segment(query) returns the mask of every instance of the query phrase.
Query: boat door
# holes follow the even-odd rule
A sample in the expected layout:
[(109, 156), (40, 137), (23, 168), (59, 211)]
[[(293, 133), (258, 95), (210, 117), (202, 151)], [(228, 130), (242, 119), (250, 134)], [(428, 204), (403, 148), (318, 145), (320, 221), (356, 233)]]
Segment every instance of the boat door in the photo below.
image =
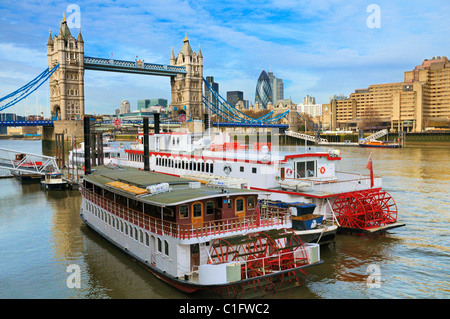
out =
[(203, 223), (203, 203), (201, 202), (194, 202), (191, 206), (191, 213), (192, 211), (191, 217), (191, 221), (192, 225), (194, 228), (201, 227)]
[(199, 244), (192, 244), (191, 247), (191, 267), (192, 271), (194, 271), (198, 270), (198, 266), (200, 263), (200, 255)]
[(243, 220), (245, 216), (246, 211), (245, 206), (245, 199), (242, 197), (238, 197), (235, 201), (235, 215), (240, 219), (238, 220)]

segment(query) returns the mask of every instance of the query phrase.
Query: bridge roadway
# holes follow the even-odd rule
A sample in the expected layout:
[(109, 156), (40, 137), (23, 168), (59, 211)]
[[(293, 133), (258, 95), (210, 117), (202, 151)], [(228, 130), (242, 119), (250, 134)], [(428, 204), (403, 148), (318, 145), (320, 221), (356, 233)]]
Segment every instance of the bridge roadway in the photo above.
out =
[(165, 76), (176, 76), (179, 74), (187, 74), (186, 68), (181, 66), (165, 65), (160, 64), (146, 63), (140, 60), (135, 62), (110, 59), (84, 56), (84, 70), (94, 70), (129, 73), (140, 74), (156, 75)]
[(53, 126), (53, 121), (51, 120), (38, 120), (36, 121), (0, 121), (0, 126), (8, 126), (12, 127), (25, 126)]

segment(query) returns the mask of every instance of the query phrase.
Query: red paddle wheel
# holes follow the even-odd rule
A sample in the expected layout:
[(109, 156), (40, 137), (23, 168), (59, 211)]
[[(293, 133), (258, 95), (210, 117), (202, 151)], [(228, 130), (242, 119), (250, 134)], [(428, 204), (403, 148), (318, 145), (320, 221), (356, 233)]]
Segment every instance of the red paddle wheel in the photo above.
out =
[(283, 229), (251, 234), (223, 239), (217, 239), (212, 242), (210, 248), (211, 263), (237, 262), (241, 262), (241, 279), (246, 281), (240, 284), (217, 288), (216, 292), (221, 296), (239, 298), (245, 290), (246, 295), (249, 293), (260, 295), (265, 295), (271, 292), (276, 292), (281, 288), (286, 286), (301, 285), (301, 279), (306, 278), (306, 272), (298, 267), (308, 264), (308, 258), (306, 250), (300, 238), (292, 231), (292, 230)]
[(385, 191), (378, 189), (370, 189), (341, 195), (334, 201), (333, 210), (341, 227), (346, 228), (365, 230), (379, 227), (393, 223), (397, 221), (397, 208), (394, 199)]

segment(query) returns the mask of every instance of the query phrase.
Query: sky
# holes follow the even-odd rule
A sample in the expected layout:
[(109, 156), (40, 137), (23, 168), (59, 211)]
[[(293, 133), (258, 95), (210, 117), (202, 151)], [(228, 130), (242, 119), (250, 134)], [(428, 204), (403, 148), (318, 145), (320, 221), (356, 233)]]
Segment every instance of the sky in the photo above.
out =
[[(244, 98), (254, 102), (256, 82), (262, 70), (270, 71), (284, 82), (284, 98), (291, 98), (294, 103), (301, 103), (306, 95), (314, 96), (318, 104), (327, 103), (333, 94), (348, 95), (358, 89), (374, 84), (403, 81), (404, 72), (412, 69), (425, 59), (437, 56), (447, 56), (450, 48), (450, 1), (399, 0), (395, 1), (318, 0), (312, 1), (297, 0), (221, 1), (212, 0), (88, 1), (64, 2), (47, 0), (37, 1), (12, 1), (0, 0), (0, 98), (30, 82), (47, 67), (47, 42), (50, 29), (53, 36), (58, 33), (63, 14), (68, 18), (74, 13), (71, 4), (80, 7), (79, 21), (85, 45), (85, 55), (134, 61), (137, 56), (146, 62), (169, 65), (172, 48), (177, 55), (187, 34), (192, 48), (197, 53), (200, 45), (204, 59), (203, 77), (212, 76), (219, 85), (219, 93), (226, 98), (226, 91), (244, 91)], [(122, 100), (130, 100), (131, 110), (137, 110), (137, 99), (164, 98), (170, 102), (170, 81), (168, 77), (124, 74), (86, 70), (85, 75), (85, 97), (86, 113), (112, 114)], [(49, 89), (47, 83), (26, 99), (14, 106), (3, 111), (23, 115), (40, 113), (41, 106), (45, 116), (49, 116)], [(71, 28), (72, 35), (77, 36), (78, 28)]]

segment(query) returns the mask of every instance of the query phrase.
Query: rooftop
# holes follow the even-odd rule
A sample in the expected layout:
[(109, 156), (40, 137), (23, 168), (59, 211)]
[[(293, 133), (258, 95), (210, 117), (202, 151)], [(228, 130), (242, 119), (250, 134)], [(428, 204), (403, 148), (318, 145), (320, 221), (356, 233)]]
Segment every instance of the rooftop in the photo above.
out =
[[(196, 200), (225, 196), (221, 188), (211, 187), (201, 184), (199, 188), (191, 188), (188, 183), (196, 181), (155, 172), (147, 171), (128, 167), (106, 166), (95, 166), (91, 175), (85, 175), (85, 180), (103, 188), (111, 190), (118, 194), (146, 203), (162, 207), (167, 206), (178, 205)], [(166, 192), (154, 193), (135, 194), (107, 184), (114, 182), (121, 182), (133, 186), (144, 189), (149, 186), (156, 185), (163, 183), (168, 183), (171, 190)], [(263, 194), (262, 192), (243, 189), (226, 189), (226, 195), (237, 196), (235, 195)]]

